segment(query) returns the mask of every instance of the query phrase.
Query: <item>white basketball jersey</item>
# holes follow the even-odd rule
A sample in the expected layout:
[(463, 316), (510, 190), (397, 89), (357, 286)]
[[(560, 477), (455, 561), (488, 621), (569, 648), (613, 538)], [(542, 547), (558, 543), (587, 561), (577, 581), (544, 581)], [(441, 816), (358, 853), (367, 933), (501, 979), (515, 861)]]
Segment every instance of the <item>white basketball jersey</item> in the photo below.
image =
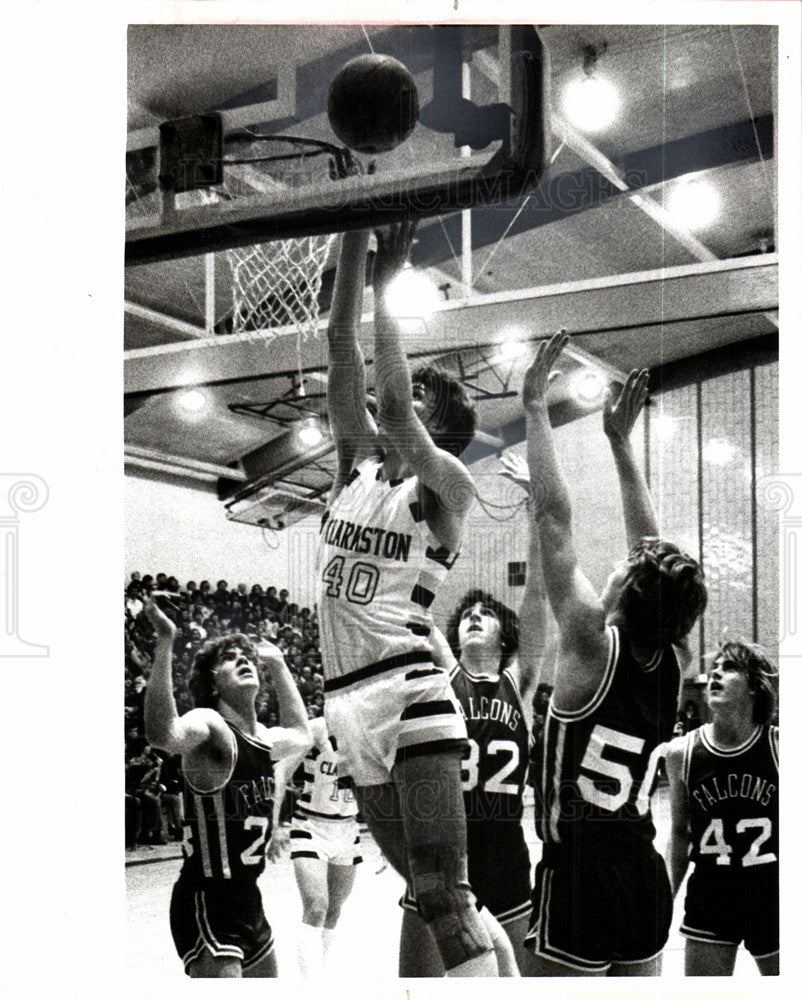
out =
[(381, 460), (373, 456), (360, 464), (323, 518), (320, 535), (317, 598), (323, 666), (328, 690), (329, 682), (403, 654), (431, 650), (429, 637), (432, 624), (430, 606), (440, 585), (458, 555), (439, 545), (426, 523), (418, 496), (418, 477), (383, 481)]
[[(322, 744), (322, 749), (314, 744), (303, 762), (304, 774), (304, 783), (303, 790), (298, 800), (297, 807), (301, 814), (340, 818), (353, 817), (357, 812), (357, 806), (353, 790), (349, 787), (341, 787), (338, 778), (338, 757), (334, 738), (327, 733), (322, 741), (316, 739), (316, 744)], [(325, 725), (322, 719), (317, 719), (312, 722), (313, 730), (319, 725), (323, 729)]]

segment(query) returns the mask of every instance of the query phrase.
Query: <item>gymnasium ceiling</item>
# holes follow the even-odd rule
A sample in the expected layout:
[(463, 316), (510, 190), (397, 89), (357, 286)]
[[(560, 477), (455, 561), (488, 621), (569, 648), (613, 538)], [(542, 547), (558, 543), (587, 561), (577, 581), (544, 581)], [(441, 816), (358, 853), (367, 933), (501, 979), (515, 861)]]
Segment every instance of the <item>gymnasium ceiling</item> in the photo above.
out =
[[(764, 26), (593, 26), (541, 27), (551, 64), (552, 162), (539, 188), (524, 200), (471, 210), (471, 297), (466, 297), (461, 214), (421, 221), (411, 259), (415, 269), (429, 275), (442, 300), (428, 327), (410, 332), (410, 353), (428, 356), (446, 353), (477, 390), (481, 436), (469, 461), (521, 439), (520, 409), (515, 394), (536, 340), (563, 325), (572, 335), (577, 365), (589, 359), (614, 378), (637, 366), (676, 376), (690, 357), (733, 356), (739, 344), (774, 349), (777, 331), (776, 184), (776, 28)], [(232, 491), (259, 480), (291, 483), (288, 493), (314, 495), (326, 489), (328, 470), (325, 454), (304, 471), (288, 450), (288, 429), (307, 412), (324, 413), (326, 355), (320, 342), (297, 343), (293, 336), (265, 343), (205, 333), (212, 301), (217, 323), (231, 306), (227, 268), (215, 265), (214, 298), (207, 296), (207, 263), (201, 257), (127, 267), (125, 285), (126, 471), (213, 490), (224, 473)], [(383, 32), (404, 32), (399, 26), (137, 26), (129, 27), (128, 149), (141, 147), (162, 120), (235, 106), (246, 122), (248, 100), (263, 101), (265, 64), (277, 66), (301, 88), (328, 86), (332, 68), (371, 45), (381, 52)], [(580, 70), (588, 46), (598, 53), (597, 70), (617, 87), (622, 99), (619, 116), (603, 131), (584, 134), (566, 122), (560, 102), (566, 82)], [(692, 179), (707, 181), (719, 197), (720, 209), (713, 222), (692, 231), (663, 207), (676, 187)], [(176, 404), (181, 386), (201, 386), (207, 400), (204, 410), (188, 418)], [(527, 345), (517, 358), (502, 358), (496, 345), (513, 326)], [(558, 423), (581, 412), (559, 393), (554, 405)], [(333, 275), (334, 251), (323, 277), (322, 310), (325, 319)], [(306, 375), (303, 397), (298, 395), (298, 366)], [(367, 290), (363, 334), (373, 303)], [(620, 190), (633, 175), (639, 179), (634, 190)], [(299, 100), (293, 120), (302, 125)]]

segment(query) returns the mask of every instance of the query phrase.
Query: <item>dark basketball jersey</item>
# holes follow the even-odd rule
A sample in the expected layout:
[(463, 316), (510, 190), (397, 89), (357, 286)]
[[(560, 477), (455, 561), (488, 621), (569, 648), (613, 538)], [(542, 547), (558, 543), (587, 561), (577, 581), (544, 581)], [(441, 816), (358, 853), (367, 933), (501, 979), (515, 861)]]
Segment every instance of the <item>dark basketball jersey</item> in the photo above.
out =
[(497, 679), (484, 675), (472, 675), (459, 664), (451, 674), (451, 683), (464, 715), (469, 740), (462, 766), (463, 789), (470, 836), (479, 836), (484, 832), (495, 838), (500, 830), (493, 823), (498, 820), (520, 821), (523, 810), (522, 800), (528, 763), (530, 737), (517, 684), (508, 671), (504, 670)]
[(672, 647), (660, 651), (644, 668), (631, 655), (627, 633), (616, 626), (608, 626), (609, 654), (603, 678), (593, 698), (581, 710), (566, 712), (549, 705), (544, 729), (542, 773), (536, 786), (537, 829), (544, 844), (569, 845), (588, 839), (632, 838), (651, 843), (655, 832), (649, 805), (665, 743), (672, 735), (679, 697), (680, 669)]
[(262, 872), (265, 864), (264, 850), (271, 832), (274, 785), (273, 766), (269, 746), (228, 723), (236, 742), (236, 755), (233, 772), (228, 782), (219, 789), (209, 793), (199, 793), (185, 780), (184, 796), (186, 837), (183, 845), (184, 861), (181, 877), (200, 881), (213, 880), (255, 881)]
[(778, 729), (770, 726), (759, 726), (742, 746), (725, 750), (719, 748), (712, 742), (712, 729), (707, 724), (685, 736), (684, 779), (687, 786), (692, 844), (691, 859), (695, 862), (697, 872), (777, 875), (778, 853)]

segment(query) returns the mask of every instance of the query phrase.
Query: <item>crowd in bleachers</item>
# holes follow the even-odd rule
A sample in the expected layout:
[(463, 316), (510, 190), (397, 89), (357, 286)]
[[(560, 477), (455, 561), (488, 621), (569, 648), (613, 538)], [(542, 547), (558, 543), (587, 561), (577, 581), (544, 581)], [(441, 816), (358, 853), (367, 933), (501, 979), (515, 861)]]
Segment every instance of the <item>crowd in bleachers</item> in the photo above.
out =
[[(188, 684), (194, 656), (207, 640), (239, 631), (257, 641), (266, 637), (282, 650), (311, 718), (323, 713), (323, 680), (316, 612), (291, 602), (288, 590), (241, 583), (230, 589), (226, 580), (217, 581), (214, 590), (208, 581), (188, 581), (183, 587), (176, 578), (159, 572), (155, 577), (133, 572), (125, 590), (125, 751), (126, 773), (126, 845), (161, 843), (181, 836), (179, 760), (157, 752), (147, 744), (144, 734), (144, 700), (152, 659), (155, 638), (151, 624), (142, 612), (144, 594), (155, 592), (167, 595), (168, 612), (177, 625), (173, 662), (174, 691), (179, 715), (193, 707)], [(257, 719), (269, 727), (279, 723), (277, 699), (268, 676), (263, 673), (261, 690), (257, 703)]]

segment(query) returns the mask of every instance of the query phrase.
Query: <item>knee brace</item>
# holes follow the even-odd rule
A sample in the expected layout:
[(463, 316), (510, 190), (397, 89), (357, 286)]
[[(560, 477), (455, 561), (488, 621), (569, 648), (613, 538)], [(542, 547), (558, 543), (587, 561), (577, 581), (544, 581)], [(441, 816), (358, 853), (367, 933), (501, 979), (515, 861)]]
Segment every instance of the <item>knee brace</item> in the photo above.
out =
[(411, 880), (420, 915), (430, 928), (447, 969), (492, 950), (492, 942), (475, 906), (475, 898), (468, 884), (451, 879), (443, 871), (415, 874)]

